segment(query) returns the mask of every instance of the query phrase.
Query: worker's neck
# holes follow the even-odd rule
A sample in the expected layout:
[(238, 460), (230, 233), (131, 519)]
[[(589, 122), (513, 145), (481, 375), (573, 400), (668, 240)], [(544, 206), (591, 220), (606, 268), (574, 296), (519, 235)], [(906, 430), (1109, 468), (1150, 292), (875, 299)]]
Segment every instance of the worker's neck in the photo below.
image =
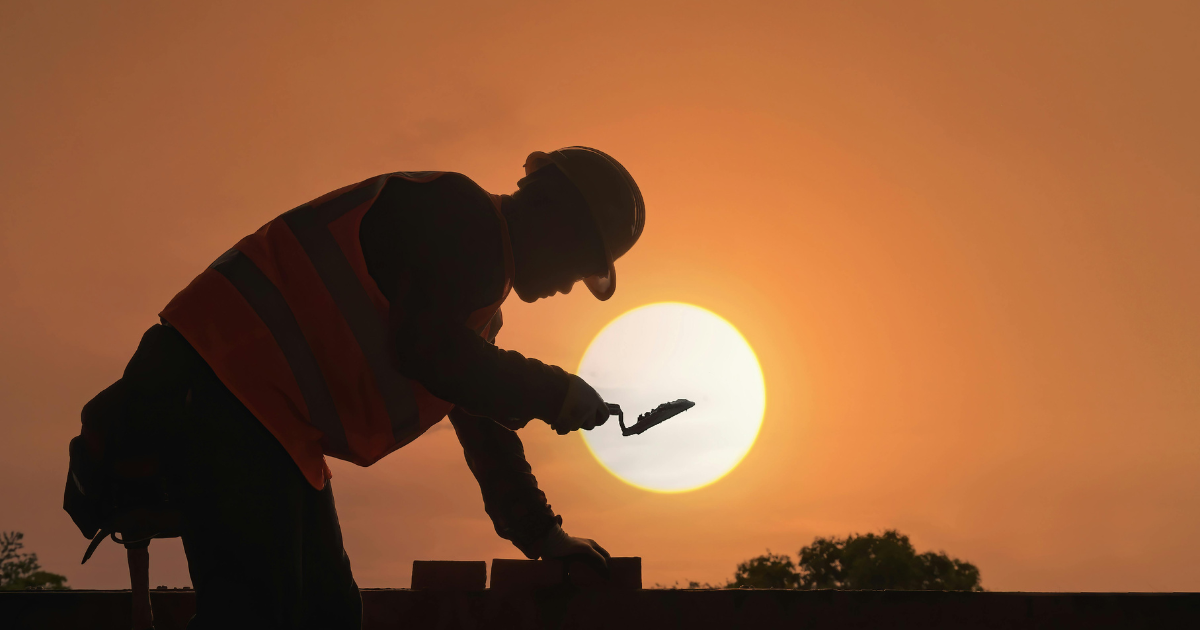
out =
[(518, 243), (526, 241), (528, 228), (518, 208), (519, 203), (511, 196), (502, 194), (500, 210), (506, 224), (506, 229), (511, 246), (515, 249)]
[(509, 195), (501, 195), (501, 213), (506, 223), (509, 242), (515, 265), (514, 273), (519, 277), (523, 274), (526, 259), (525, 250), (529, 245), (532, 230), (526, 218), (519, 208), (519, 202)]

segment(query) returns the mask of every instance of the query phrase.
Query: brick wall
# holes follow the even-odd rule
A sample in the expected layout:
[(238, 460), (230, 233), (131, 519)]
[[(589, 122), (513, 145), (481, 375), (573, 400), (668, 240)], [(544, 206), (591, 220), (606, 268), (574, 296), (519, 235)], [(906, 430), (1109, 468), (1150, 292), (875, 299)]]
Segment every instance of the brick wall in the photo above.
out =
[[(457, 628), (472, 629), (618, 628), (623, 630), (828, 628), (961, 629), (1047, 628), (1078, 629), (1200, 628), (1200, 594), (1104, 594), (964, 593), (877, 591), (682, 590), (603, 590), (562, 585), (537, 591), (419, 591), (399, 589), (363, 589), (364, 630)], [(130, 630), (130, 595), (128, 591), (24, 592), (0, 592), (0, 628), (51, 630), (61, 629)], [(158, 630), (182, 630), (195, 608), (192, 591), (162, 590), (151, 593)]]

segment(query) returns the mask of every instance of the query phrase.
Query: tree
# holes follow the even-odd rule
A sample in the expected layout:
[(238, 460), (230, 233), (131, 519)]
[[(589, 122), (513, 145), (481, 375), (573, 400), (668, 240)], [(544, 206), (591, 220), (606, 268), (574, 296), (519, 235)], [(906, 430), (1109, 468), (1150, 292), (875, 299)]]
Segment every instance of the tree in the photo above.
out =
[(979, 570), (973, 564), (950, 557), (943, 552), (916, 553), (908, 537), (894, 530), (888, 530), (880, 534), (850, 535), (843, 539), (817, 537), (812, 544), (801, 549), (798, 562), (794, 564), (789, 555), (768, 553), (739, 564), (733, 580), (728, 583), (728, 587), (863, 590), (921, 590), (982, 591)]
[(756, 557), (739, 564), (733, 580), (726, 587), (733, 588), (763, 588), (786, 589), (796, 588), (798, 583), (798, 577), (794, 563), (787, 554), (772, 554), (769, 549), (766, 555)]
[(61, 575), (41, 570), (36, 554), (20, 553), (24, 546), (22, 540), (24, 536), (22, 532), (0, 532), (0, 590), (22, 590), (32, 588), (63, 589), (70, 588), (64, 585), (68, 578)]

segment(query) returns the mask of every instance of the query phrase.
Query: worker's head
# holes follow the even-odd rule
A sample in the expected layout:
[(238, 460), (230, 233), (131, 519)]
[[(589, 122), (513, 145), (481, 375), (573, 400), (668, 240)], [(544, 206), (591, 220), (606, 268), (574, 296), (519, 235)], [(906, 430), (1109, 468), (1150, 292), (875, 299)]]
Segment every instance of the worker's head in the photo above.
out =
[(630, 249), (640, 236), (644, 225), (644, 206), (640, 192), (634, 180), (620, 164), (602, 152), (584, 147), (568, 147), (551, 153), (533, 152), (525, 163), (526, 177), (521, 180), (505, 211), (513, 246), (516, 274), (514, 289), (522, 300), (529, 302), (561, 292), (568, 293), (576, 282), (582, 280), (599, 300), (607, 300), (616, 289), (614, 261)]

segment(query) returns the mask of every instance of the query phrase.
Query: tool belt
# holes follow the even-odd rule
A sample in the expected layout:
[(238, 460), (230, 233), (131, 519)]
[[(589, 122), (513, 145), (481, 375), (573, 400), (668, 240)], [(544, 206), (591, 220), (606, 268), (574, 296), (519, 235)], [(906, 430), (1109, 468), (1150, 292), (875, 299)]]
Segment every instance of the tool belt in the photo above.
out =
[[(85, 564), (106, 537), (126, 547), (135, 601), (135, 627), (150, 628), (147, 545), (151, 539), (180, 536), (181, 520), (176, 497), (172, 494), (176, 473), (174, 463), (181, 459), (181, 424), (190, 381), (188, 360), (194, 352), (176, 331), (158, 324), (147, 332), (121, 378), (89, 401), (81, 412), (81, 434), (69, 441), (70, 460), (64, 495), (64, 508), (84, 536), (91, 540), (82, 559)], [(145, 612), (143, 625), (138, 625), (138, 610)]]
[(165, 454), (170, 439), (166, 434), (171, 427), (157, 425), (170, 423), (176, 418), (160, 417), (161, 404), (139, 399), (138, 393), (123, 379), (106, 388), (83, 408), (81, 434), (71, 440), (69, 469), (64, 495), (64, 507), (84, 536), (92, 540), (82, 560), (87, 561), (105, 537), (126, 545), (147, 541), (152, 538), (179, 536), (179, 511), (173, 506)]

